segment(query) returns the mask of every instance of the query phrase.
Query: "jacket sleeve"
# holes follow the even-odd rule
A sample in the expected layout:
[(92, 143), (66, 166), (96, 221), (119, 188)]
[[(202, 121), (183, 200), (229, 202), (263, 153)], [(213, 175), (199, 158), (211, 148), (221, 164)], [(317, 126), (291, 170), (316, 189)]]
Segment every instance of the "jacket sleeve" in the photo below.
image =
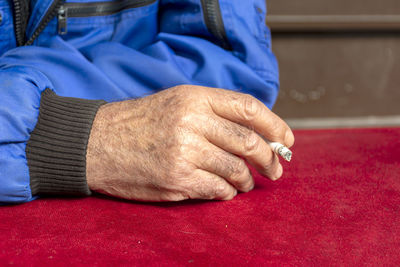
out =
[[(197, 37), (206, 39), (223, 48), (228, 53), (237, 58), (251, 69), (251, 71), (264, 81), (264, 89), (254, 90), (249, 89), (249, 93), (253, 94), (271, 108), (276, 99), (279, 87), (279, 73), (277, 61), (271, 49), (271, 37), (270, 32), (266, 24), (266, 0), (161, 0), (160, 30), (165, 33)], [(218, 31), (212, 26), (218, 23), (219, 15), (224, 29)], [(268, 90), (268, 92), (261, 92), (264, 90)]]
[(99, 106), (105, 102), (101, 101), (87, 100), (57, 96), (53, 91), (53, 86), (47, 77), (34, 68), (21, 65), (0, 64), (0, 203), (19, 203), (29, 201), (41, 194), (66, 194), (86, 195), (91, 194), (86, 182), (85, 171), (85, 161), (86, 147), (92, 122)]

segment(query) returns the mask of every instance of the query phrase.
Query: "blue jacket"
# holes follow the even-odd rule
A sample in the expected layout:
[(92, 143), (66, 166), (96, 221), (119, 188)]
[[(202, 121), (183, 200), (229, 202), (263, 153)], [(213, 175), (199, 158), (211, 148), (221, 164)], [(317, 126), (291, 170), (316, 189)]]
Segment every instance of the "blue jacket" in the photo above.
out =
[[(26, 147), (38, 122), (39, 110), (43, 110), (43, 120), (52, 120), (50, 108), (63, 101), (70, 101), (69, 96), (79, 99), (113, 101), (145, 96), (179, 84), (191, 84), (235, 90), (255, 96), (271, 108), (277, 96), (278, 88), (278, 69), (276, 60), (271, 51), (270, 33), (265, 24), (266, 7), (265, 0), (141, 0), (109, 1), (78, 0), (65, 2), (58, 0), (31, 0), (29, 18), (18, 1), (0, 0), (0, 203), (19, 203), (33, 200), (40, 192), (33, 193), (32, 172), (40, 179), (40, 173), (49, 173), (49, 177), (54, 177), (51, 165), (38, 166), (28, 163), (27, 152), (38, 153), (44, 147), (51, 147), (51, 136), (39, 145), (32, 141), (31, 149)], [(44, 108), (43, 99), (45, 89), (53, 91), (46, 94), (55, 98)], [(39, 154), (33, 161), (40, 162), (42, 158)], [(68, 114), (74, 113), (74, 105), (70, 109)], [(39, 130), (37, 136), (42, 136)]]

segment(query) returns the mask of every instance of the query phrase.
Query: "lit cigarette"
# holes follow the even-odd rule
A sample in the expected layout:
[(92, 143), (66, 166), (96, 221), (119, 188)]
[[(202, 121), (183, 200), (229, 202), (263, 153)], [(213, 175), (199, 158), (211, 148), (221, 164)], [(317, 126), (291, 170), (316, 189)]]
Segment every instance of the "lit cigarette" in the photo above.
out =
[(291, 150), (282, 144), (277, 142), (271, 142), (267, 141), (267, 142), (271, 148), (275, 153), (279, 155), (287, 161), (290, 162), (292, 157), (292, 153)]

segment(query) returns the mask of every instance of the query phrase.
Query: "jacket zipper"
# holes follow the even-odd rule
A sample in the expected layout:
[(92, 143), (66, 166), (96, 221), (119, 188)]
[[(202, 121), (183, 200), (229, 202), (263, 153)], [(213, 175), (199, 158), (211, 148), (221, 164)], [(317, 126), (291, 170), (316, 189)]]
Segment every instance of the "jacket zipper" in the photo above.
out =
[(209, 31), (217, 40), (222, 47), (227, 50), (232, 50), (232, 48), (227, 37), (224, 25), (222, 18), (219, 2), (219, 0), (201, 0), (205, 23)]
[(18, 1), (13, 1), (14, 7), (14, 27), (15, 35), (17, 46), (19, 46), (23, 44), (23, 40), (20, 39), (23, 38), (23, 37), (21, 33), (22, 29), (21, 28), (22, 21), (21, 23), (21, 3)]
[(40, 34), (45, 28), (50, 21), (55, 17), (58, 11), (63, 2), (63, 0), (53, 0), (52, 4), (51, 5), (47, 11), (43, 18), (40, 22), (38, 26), (30, 38), (25, 44), (26, 45), (31, 45), (34, 41)]
[(112, 2), (100, 2), (78, 3), (66, 3), (59, 8), (58, 13), (58, 34), (62, 35), (67, 33), (67, 19), (70, 17), (81, 17), (102, 16), (114, 14), (126, 9), (140, 7), (152, 4), (157, 0), (119, 0)]
[[(25, 31), (27, 23), (29, 16), (29, 2), (25, 0), (15, 0), (13, 1), (14, 9), (14, 27), (15, 35), (17, 46), (21, 46), (24, 44), (25, 40)], [(0, 17), (0, 21), (1, 23), (1, 19)]]
[[(120, 0), (116, 2), (101, 2), (79, 3), (66, 3), (63, 5), (63, 0), (54, 0), (45, 15), (28, 41), (23, 45), (31, 45), (53, 18), (58, 14), (58, 30), (59, 34), (67, 34), (67, 17), (83, 17), (108, 15), (116, 13), (128, 8), (140, 7), (154, 3), (157, 0)], [(207, 27), (211, 34), (215, 37), (222, 47), (228, 50), (232, 50), (231, 46), (226, 35), (219, 4), (219, 0), (201, 0), (205, 22)], [(17, 42), (23, 44), (23, 39), (19, 36), (23, 36), (21, 33), (17, 32)], [(17, 3), (15, 6), (15, 13), (20, 15), (20, 7)], [(16, 24), (18, 26), (20, 22), (16, 21)], [(18, 17), (16, 14), (16, 20)]]

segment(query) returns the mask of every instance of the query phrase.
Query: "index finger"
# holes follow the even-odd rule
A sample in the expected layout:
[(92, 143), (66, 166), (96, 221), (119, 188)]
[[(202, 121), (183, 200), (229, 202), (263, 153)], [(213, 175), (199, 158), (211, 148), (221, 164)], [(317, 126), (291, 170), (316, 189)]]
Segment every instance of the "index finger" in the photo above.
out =
[(219, 116), (252, 129), (270, 141), (279, 142), (290, 148), (294, 143), (294, 136), (291, 130), (287, 124), (260, 101), (250, 95), (222, 89), (215, 89), (209, 97), (208, 101), (215, 114)]

